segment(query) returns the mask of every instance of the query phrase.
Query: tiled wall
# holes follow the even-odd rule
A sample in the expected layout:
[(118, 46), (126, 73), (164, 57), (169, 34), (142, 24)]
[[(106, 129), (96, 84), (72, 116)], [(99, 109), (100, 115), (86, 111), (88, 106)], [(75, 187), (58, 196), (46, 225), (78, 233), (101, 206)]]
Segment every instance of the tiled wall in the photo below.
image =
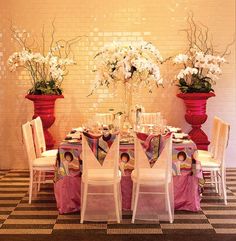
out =
[[(0, 95), (0, 168), (14, 168), (27, 167), (27, 162), (23, 150), (20, 125), (32, 117), (33, 107), (32, 103), (23, 97), (30, 86), (29, 78), (25, 72), (10, 73), (6, 66), (6, 59), (17, 47), (11, 39), (10, 27), (11, 22), (20, 28), (25, 29), (40, 37), (40, 33), (43, 25), (45, 26), (47, 42), (50, 38), (51, 22), (55, 19), (56, 32), (55, 38), (70, 39), (79, 35), (85, 35), (78, 44), (73, 47), (77, 65), (70, 68), (70, 72), (63, 84), (65, 98), (57, 101), (56, 106), (56, 121), (51, 131), (58, 143), (72, 127), (77, 127), (88, 120), (97, 112), (106, 111), (110, 108), (114, 108), (118, 111), (122, 109), (122, 92), (115, 96), (111, 90), (99, 89), (94, 95), (87, 97), (95, 81), (95, 75), (92, 71), (94, 64), (93, 58), (97, 51), (106, 43), (117, 40), (126, 41), (146, 40), (151, 42), (158, 47), (164, 57), (176, 54), (185, 50), (187, 44), (185, 34), (180, 30), (186, 28), (186, 18), (189, 12), (193, 12), (196, 19), (208, 26), (212, 34), (213, 42), (221, 51), (225, 45), (231, 41), (235, 32), (235, 0), (229, 0), (145, 0), (122, 0), (118, 1), (110, 0), (47, 0), (43, 1), (33, 0), (0, 0)], [(236, 166), (236, 136), (236, 107), (235, 78), (235, 46), (233, 46), (222, 76), (215, 87), (216, 97), (208, 100), (208, 111), (209, 117), (204, 129), (209, 133), (213, 116), (217, 115), (231, 123), (231, 134), (227, 157), (227, 166)], [(161, 111), (171, 125), (182, 127), (186, 132), (190, 129), (184, 119), (184, 106), (182, 101), (176, 97), (177, 87), (170, 84), (174, 74), (172, 68), (169, 66), (162, 70), (165, 78), (165, 88), (155, 89), (151, 95), (145, 89), (133, 96), (133, 104), (143, 104), (147, 111)]]

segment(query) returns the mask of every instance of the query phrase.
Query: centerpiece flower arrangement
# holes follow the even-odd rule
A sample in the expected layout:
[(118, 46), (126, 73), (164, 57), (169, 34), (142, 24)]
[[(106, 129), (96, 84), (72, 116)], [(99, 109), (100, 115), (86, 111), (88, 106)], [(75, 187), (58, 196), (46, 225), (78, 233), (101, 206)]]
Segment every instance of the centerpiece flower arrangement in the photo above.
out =
[(32, 87), (29, 89), (28, 94), (39, 95), (62, 95), (62, 90), (61, 85), (65, 77), (68, 73), (67, 66), (76, 64), (74, 60), (68, 56), (71, 54), (71, 45), (75, 43), (79, 39), (75, 38), (67, 41), (64, 40), (54, 41), (54, 33), (55, 29), (53, 29), (51, 42), (49, 48), (47, 52), (45, 50), (45, 43), (44, 30), (42, 33), (42, 40), (43, 38), (42, 48), (39, 48), (37, 44), (31, 44), (35, 42), (34, 37), (29, 34), (26, 30), (20, 31), (12, 27), (13, 39), (18, 43), (20, 47), (19, 51), (13, 53), (8, 59), (8, 64), (11, 71), (15, 71), (18, 69), (24, 69), (28, 72), (31, 77), (31, 81)]
[(143, 41), (138, 41), (136, 42), (131, 42), (127, 43), (123, 42), (114, 42), (110, 44), (104, 46), (100, 52), (96, 54), (95, 58), (96, 64), (96, 82), (94, 88), (91, 93), (92, 94), (96, 88), (103, 86), (109, 88), (110, 86), (115, 89), (120, 82), (124, 89), (124, 105), (125, 123), (129, 123), (129, 127), (131, 122), (130, 115), (132, 103), (132, 92), (136, 91), (143, 88), (143, 87), (147, 88), (150, 93), (153, 91), (154, 86), (163, 86), (163, 80), (160, 73), (160, 69), (159, 65), (163, 63), (163, 59), (158, 49), (154, 45), (149, 42)]
[(102, 86), (110, 87), (111, 85), (115, 85), (119, 82), (124, 83), (128, 88), (132, 86), (134, 88), (146, 86), (151, 93), (153, 89), (153, 85), (159, 86), (163, 84), (163, 79), (161, 78), (159, 65), (164, 61), (158, 49), (154, 45), (149, 42), (143, 41), (137, 41), (139, 42), (128, 43), (118, 42), (114, 42), (103, 47), (103, 49), (95, 56), (96, 64), (96, 73), (97, 71), (95, 88)]
[(179, 72), (176, 76), (177, 85), (182, 93), (208, 93), (215, 90), (211, 86), (215, 84), (222, 72), (222, 65), (227, 62), (224, 57), (225, 55), (229, 54), (228, 47), (232, 44), (228, 44), (224, 52), (220, 54), (214, 50), (212, 42), (208, 39), (209, 32), (208, 28), (203, 25), (201, 26), (196, 24), (193, 18), (193, 16), (189, 16), (188, 19), (189, 28), (187, 30), (183, 30), (187, 33), (188, 44), (188, 48), (186, 52), (182, 54), (179, 54), (173, 58), (174, 64), (182, 66)]

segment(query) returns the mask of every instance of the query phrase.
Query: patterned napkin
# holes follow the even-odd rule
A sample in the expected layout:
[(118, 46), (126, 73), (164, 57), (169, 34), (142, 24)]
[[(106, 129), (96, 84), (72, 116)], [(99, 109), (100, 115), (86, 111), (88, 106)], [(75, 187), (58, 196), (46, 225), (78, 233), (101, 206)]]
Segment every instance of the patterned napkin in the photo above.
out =
[(141, 144), (149, 161), (151, 168), (157, 160), (160, 154), (161, 146), (161, 136), (160, 134), (158, 135), (151, 134), (149, 135), (145, 133), (136, 133), (139, 140), (141, 140)]
[(109, 149), (111, 146), (116, 137), (116, 134), (112, 134), (108, 132), (98, 135), (92, 134), (94, 133), (84, 132), (84, 136), (85, 136), (91, 149), (101, 165), (102, 165), (105, 159), (107, 152), (108, 154)]

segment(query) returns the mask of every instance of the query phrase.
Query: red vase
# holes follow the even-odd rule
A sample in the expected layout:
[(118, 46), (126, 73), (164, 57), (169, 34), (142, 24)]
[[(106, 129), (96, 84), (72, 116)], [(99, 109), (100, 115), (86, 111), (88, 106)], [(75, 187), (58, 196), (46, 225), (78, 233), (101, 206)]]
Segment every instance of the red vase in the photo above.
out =
[(189, 133), (189, 134), (191, 138), (196, 144), (198, 149), (205, 150), (207, 150), (210, 143), (207, 136), (203, 130), (201, 128), (202, 124), (207, 120), (206, 107), (206, 103), (208, 98), (215, 96), (215, 94), (213, 93), (181, 93), (176, 95), (178, 96), (178, 97), (184, 100), (184, 101), (186, 108), (185, 120), (192, 126), (192, 130)]
[(48, 130), (53, 124), (55, 120), (54, 111), (55, 103), (56, 99), (60, 98), (64, 98), (64, 96), (62, 95), (27, 95), (24, 97), (34, 102), (34, 112), (33, 119), (39, 116), (40, 116), (43, 125), (45, 140), (47, 149), (52, 149), (55, 143), (55, 142), (51, 134)]

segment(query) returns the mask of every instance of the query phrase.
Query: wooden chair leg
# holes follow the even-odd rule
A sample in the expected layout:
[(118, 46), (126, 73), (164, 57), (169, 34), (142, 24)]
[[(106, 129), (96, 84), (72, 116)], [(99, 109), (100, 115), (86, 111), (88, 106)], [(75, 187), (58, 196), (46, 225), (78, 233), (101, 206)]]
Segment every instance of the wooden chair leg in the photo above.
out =
[(223, 169), (221, 172), (221, 179), (222, 189), (224, 201), (224, 204), (227, 205), (227, 200), (226, 185), (226, 181), (225, 172)]
[(41, 173), (42, 175), (41, 171), (39, 171), (38, 176), (38, 193), (40, 191), (41, 181), (41, 176), (42, 178)]
[(217, 172), (216, 170), (213, 171), (214, 181), (216, 193), (219, 193), (218, 187), (218, 183)]
[(32, 199), (32, 195), (33, 185), (34, 173), (32, 169), (30, 172), (30, 176), (29, 191), (29, 204), (31, 204)]

